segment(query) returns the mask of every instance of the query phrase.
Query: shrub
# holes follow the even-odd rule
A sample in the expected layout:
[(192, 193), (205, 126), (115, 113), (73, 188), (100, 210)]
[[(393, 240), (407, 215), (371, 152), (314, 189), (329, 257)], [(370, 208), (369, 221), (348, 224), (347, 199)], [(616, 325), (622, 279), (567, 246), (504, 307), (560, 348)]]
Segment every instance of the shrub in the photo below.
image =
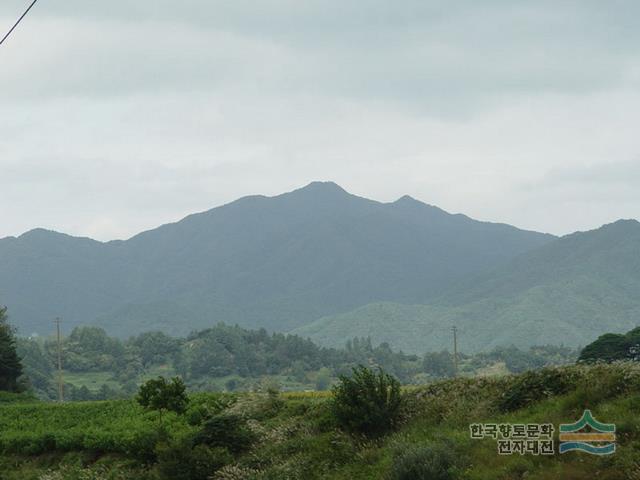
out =
[(392, 480), (448, 480), (454, 478), (452, 471), (454, 464), (454, 455), (445, 445), (431, 445), (411, 448), (396, 455), (394, 459), (389, 477)]
[(194, 445), (189, 438), (168, 443), (159, 443), (156, 448), (156, 452), (158, 460), (158, 469), (162, 477), (171, 480), (208, 480), (216, 471), (232, 462), (233, 458), (227, 449), (219, 447), (211, 447), (204, 445)]
[(218, 414), (233, 404), (237, 400), (234, 396), (226, 394), (216, 395), (209, 394), (205, 395), (199, 394), (190, 398), (189, 406), (186, 412), (187, 424), (194, 426), (199, 426), (209, 419)]
[(151, 430), (141, 430), (135, 432), (128, 441), (125, 450), (127, 454), (145, 463), (152, 463), (156, 458), (156, 454), (155, 449), (158, 442), (162, 437), (161, 433)]
[(240, 415), (225, 414), (222, 414), (211, 417), (204, 425), (202, 430), (195, 436), (194, 441), (197, 444), (204, 444), (213, 447), (223, 447), (234, 453), (238, 453), (247, 450), (255, 440), (255, 436), (248, 427), (245, 420)]
[(515, 378), (513, 383), (508, 387), (499, 400), (498, 405), (499, 409), (504, 412), (514, 411), (527, 406), (535, 402), (552, 396), (564, 394), (575, 388), (576, 379), (570, 370), (563, 371), (558, 369), (548, 368), (537, 371), (529, 371)]
[(347, 431), (372, 436), (383, 434), (392, 429), (398, 422), (402, 400), (399, 382), (381, 369), (374, 371), (362, 366), (353, 369), (352, 377), (340, 376), (339, 382), (333, 389), (334, 397), (331, 404), (333, 413), (340, 426)]

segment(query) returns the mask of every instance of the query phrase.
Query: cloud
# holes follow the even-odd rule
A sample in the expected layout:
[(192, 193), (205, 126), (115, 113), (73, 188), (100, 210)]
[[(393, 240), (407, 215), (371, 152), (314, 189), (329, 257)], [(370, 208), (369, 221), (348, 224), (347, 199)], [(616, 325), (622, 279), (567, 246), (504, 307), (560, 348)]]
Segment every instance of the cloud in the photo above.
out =
[[(316, 179), (332, 179), (357, 194), (390, 201), (406, 193), (455, 212), (557, 233), (588, 228), (621, 216), (637, 216), (640, 200), (634, 192), (639, 144), (634, 126), (640, 121), (640, 34), (635, 24), (640, 8), (636, 2), (403, 1), (399, 2), (321, 1), (220, 1), (190, 0), (178, 3), (161, 0), (93, 2), (40, 2), (0, 52), (0, 237), (40, 226), (105, 239), (129, 237), (139, 231), (253, 193), (276, 194)], [(21, 0), (7, 0), (0, 3), (0, 23), (10, 25), (25, 6)]]
[[(373, 2), (364, 10), (359, 2), (252, 2), (206, 2), (193, 0), (181, 3), (146, 0), (139, 2), (87, 2), (79, 0), (39, 6), (3, 54), (7, 73), (0, 78), (0, 87), (5, 96), (106, 95), (128, 95), (135, 92), (228, 89), (238, 93), (284, 94), (290, 92), (403, 102), (416, 106), (425, 114), (443, 114), (450, 110), (470, 110), (499, 102), (505, 94), (536, 91), (578, 93), (598, 90), (626, 83), (639, 52), (629, 44), (637, 44), (638, 34), (630, 25), (631, 11), (608, 19), (607, 6), (585, 1), (583, 8), (560, 6), (556, 3), (518, 4), (511, 2), (460, 2), (461, 8), (445, 8), (452, 3), (424, 2)], [(6, 5), (0, 13), (9, 14)], [(13, 1), (13, 12), (20, 10)]]

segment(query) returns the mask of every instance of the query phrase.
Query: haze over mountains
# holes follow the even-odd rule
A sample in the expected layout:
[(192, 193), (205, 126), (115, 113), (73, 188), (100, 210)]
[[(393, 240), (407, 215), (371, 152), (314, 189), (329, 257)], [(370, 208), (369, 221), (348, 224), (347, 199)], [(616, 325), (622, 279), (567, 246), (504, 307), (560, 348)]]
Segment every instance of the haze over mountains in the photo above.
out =
[(183, 334), (221, 321), (285, 332), (327, 315), (343, 312), (376, 301), (423, 303), (442, 293), (450, 284), (506, 262), (521, 253), (553, 241), (553, 236), (519, 230), (507, 225), (479, 222), (462, 215), (452, 215), (406, 196), (393, 203), (381, 203), (351, 195), (333, 183), (314, 183), (304, 188), (275, 197), (251, 196), (140, 234), (128, 240), (103, 243), (38, 229), (15, 238), (0, 239), (0, 302), (9, 305), (12, 321), (22, 334), (51, 332), (51, 318), (62, 316), (67, 329), (79, 324), (97, 324), (120, 336), (157, 328), (173, 334)]
[(451, 324), (460, 326), (462, 350), (473, 351), (503, 344), (528, 345), (546, 343), (585, 344), (604, 331), (626, 331), (636, 325), (640, 307), (640, 224), (634, 221), (619, 222), (594, 231), (561, 238), (452, 214), (405, 196), (393, 203), (382, 203), (351, 195), (335, 184), (315, 182), (303, 188), (276, 197), (250, 196), (138, 235), (126, 241), (100, 242), (39, 229), (0, 240), (0, 303), (9, 306), (12, 320), (22, 334), (51, 333), (53, 316), (62, 316), (67, 330), (78, 324), (98, 324), (113, 334), (124, 336), (153, 329), (180, 335), (221, 322), (274, 331), (293, 331), (327, 345), (343, 345), (348, 337), (371, 335), (373, 342), (388, 341), (393, 347), (420, 352), (448, 347)]
[(502, 345), (526, 346), (548, 344), (563, 344), (569, 346), (584, 346), (605, 332), (625, 332), (640, 325), (640, 223), (634, 220), (615, 222), (593, 231), (571, 234), (517, 257), (504, 266), (461, 282), (443, 295), (430, 301), (428, 305), (403, 305), (395, 303), (374, 303), (346, 313), (322, 319), (293, 331), (324, 345), (342, 345), (345, 339), (358, 335), (371, 336), (373, 343), (388, 342), (393, 346), (412, 352), (436, 350), (450, 343), (450, 326), (457, 325), (460, 332), (460, 346), (463, 351), (472, 352)]

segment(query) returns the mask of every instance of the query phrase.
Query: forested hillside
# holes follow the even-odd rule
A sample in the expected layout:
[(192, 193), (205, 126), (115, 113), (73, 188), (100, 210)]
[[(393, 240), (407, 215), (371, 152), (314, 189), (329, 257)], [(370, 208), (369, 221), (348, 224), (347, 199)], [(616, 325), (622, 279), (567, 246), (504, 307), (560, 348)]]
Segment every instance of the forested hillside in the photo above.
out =
[(523, 347), (550, 343), (575, 347), (586, 345), (605, 332), (622, 333), (640, 325), (640, 222), (629, 220), (606, 225), (596, 230), (568, 235), (519, 256), (504, 266), (460, 282), (446, 293), (424, 305), (401, 305), (393, 303), (371, 304), (347, 313), (328, 317), (294, 330), (296, 334), (309, 337), (323, 345), (336, 345), (355, 334), (370, 336), (374, 342), (388, 342), (392, 347), (412, 352), (434, 349), (447, 342), (452, 324), (459, 326), (461, 347), (468, 352), (491, 349), (496, 346), (512, 344)]
[[(65, 397), (69, 400), (81, 400), (123, 398), (133, 395), (141, 383), (156, 376), (182, 376), (191, 390), (240, 391), (260, 390), (271, 384), (285, 390), (326, 390), (340, 375), (348, 373), (357, 365), (380, 366), (406, 384), (425, 383), (452, 376), (455, 372), (453, 356), (446, 350), (415, 355), (392, 350), (387, 344), (373, 344), (369, 338), (352, 338), (339, 348), (324, 348), (298, 336), (268, 333), (264, 330), (251, 330), (219, 324), (214, 327), (179, 338), (159, 332), (146, 332), (124, 341), (107, 335), (105, 331), (96, 327), (77, 327), (61, 342), (64, 373)], [(575, 360), (577, 352), (564, 348), (545, 346), (524, 351), (513, 348), (503, 348), (476, 355), (459, 354), (460, 374), (467, 375), (500, 374), (569, 363)], [(18, 352), (24, 365), (24, 382), (42, 399), (57, 399), (57, 343), (55, 338), (18, 338)]]

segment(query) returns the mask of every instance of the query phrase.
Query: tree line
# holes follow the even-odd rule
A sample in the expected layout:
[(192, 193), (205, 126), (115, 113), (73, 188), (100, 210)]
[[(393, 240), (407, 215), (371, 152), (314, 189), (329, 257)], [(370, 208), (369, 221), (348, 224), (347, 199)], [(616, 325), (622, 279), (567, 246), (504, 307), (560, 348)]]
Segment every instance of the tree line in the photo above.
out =
[[(447, 350), (416, 355), (394, 350), (386, 343), (374, 346), (369, 338), (347, 339), (344, 348), (329, 348), (318, 346), (310, 340), (294, 335), (268, 332), (264, 329), (252, 330), (220, 323), (211, 328), (194, 332), (178, 339), (159, 332), (146, 332), (125, 340), (109, 336), (103, 329), (93, 326), (78, 326), (62, 340), (63, 369), (67, 377), (90, 379), (96, 376), (103, 379), (102, 383), (89, 388), (86, 384), (70, 381), (65, 384), (66, 400), (102, 400), (133, 395), (141, 383), (158, 374), (180, 376), (192, 390), (243, 390), (257, 388), (267, 379), (279, 378), (290, 382), (291, 388), (326, 390), (340, 377), (360, 365), (382, 368), (405, 384), (427, 383), (435, 379), (452, 377), (456, 373), (453, 357)], [(16, 391), (29, 389), (45, 400), (57, 398), (56, 375), (57, 342), (55, 338), (26, 338), (16, 337), (7, 320), (7, 311), (4, 307), (0, 312), (0, 390)], [(459, 356), (460, 375), (473, 375), (490, 365), (503, 364), (508, 372), (516, 373), (545, 366), (573, 363), (579, 352), (563, 347), (543, 346), (523, 350), (513, 347), (500, 347), (490, 352)]]

